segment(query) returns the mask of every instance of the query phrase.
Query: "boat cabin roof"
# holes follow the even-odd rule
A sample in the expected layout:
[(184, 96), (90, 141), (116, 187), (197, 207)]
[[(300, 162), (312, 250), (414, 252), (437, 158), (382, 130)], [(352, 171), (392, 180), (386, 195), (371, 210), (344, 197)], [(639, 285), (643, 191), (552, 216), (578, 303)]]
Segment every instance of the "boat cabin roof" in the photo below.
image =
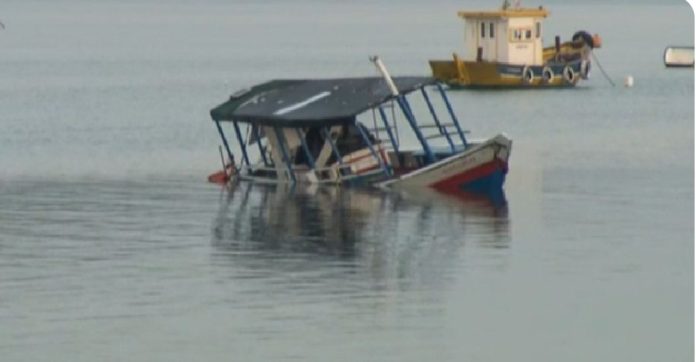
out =
[(486, 18), (484, 19), (495, 18), (508, 18), (525, 17), (529, 18), (540, 17), (546, 18), (550, 12), (542, 7), (538, 8), (514, 8), (502, 9), (494, 11), (462, 11), (458, 12), (458, 16), (467, 19)]
[[(258, 125), (290, 127), (325, 126), (353, 122), (356, 116), (389, 100), (393, 97), (383, 77), (367, 77), (361, 78), (316, 79), (273, 80), (240, 91), (232, 95), (228, 101), (210, 110), (211, 117), (216, 121), (234, 121)], [(406, 94), (436, 82), (433, 77), (392, 77), (400, 94)]]

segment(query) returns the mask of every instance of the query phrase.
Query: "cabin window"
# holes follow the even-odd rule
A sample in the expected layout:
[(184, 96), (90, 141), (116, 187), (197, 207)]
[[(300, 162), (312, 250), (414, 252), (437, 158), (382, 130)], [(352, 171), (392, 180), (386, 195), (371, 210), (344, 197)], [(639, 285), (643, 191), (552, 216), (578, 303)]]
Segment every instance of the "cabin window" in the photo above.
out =
[(536, 22), (536, 38), (540, 38), (541, 32), (541, 24), (540, 22)]
[(485, 23), (482, 22), (481, 25), (481, 38), (485, 38)]
[(489, 33), (489, 37), (492, 38), (494, 38), (494, 23), (490, 23)]
[(519, 28), (517, 29), (511, 29), (509, 33), (511, 42), (516, 42), (529, 41), (531, 40), (533, 35), (532, 33), (532, 29), (530, 28)]
[(519, 29), (513, 29), (511, 33), (512, 33), (512, 40), (514, 41), (518, 41), (522, 40), (522, 31)]

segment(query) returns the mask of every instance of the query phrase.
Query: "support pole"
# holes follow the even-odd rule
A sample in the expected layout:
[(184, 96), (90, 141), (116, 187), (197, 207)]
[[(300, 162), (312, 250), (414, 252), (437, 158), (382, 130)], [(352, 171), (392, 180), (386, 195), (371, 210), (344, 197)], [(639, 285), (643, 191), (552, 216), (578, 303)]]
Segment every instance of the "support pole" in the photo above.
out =
[(448, 111), (455, 126), (465, 148), (468, 148), (468, 143), (466, 139), (463, 131), (449, 101), (447, 97), (444, 89), (440, 83), (437, 84), (438, 89), (446, 105)]
[(378, 107), (378, 108), (380, 115), (382, 119), (391, 142), (394, 150), (397, 154), (399, 153), (398, 146), (397, 142), (392, 132), (392, 130), (388, 121), (387, 115), (381, 106)]
[(226, 168), (226, 164), (223, 153), (222, 148), (222, 146), (219, 146), (218, 148), (221, 159), (222, 169), (225, 170)]
[(296, 130), (297, 134), (300, 139), (302, 147), (304, 150), (308, 162), (311, 169), (314, 170), (315, 168), (315, 161), (312, 155), (306, 142), (305, 136), (303, 131), (299, 128), (294, 129)]
[(435, 162), (435, 158), (426, 140), (418, 127), (416, 119), (412, 112), (407, 100), (403, 95), (399, 94), (399, 91), (381, 60), (378, 56), (376, 56), (369, 58), (375, 65), (385, 80), (390, 91), (397, 100), (397, 102), (412, 128), (423, 148), (426, 158), (426, 163), (430, 164)]
[(259, 134), (259, 130), (257, 126), (253, 126), (254, 137), (256, 138), (256, 142), (257, 142), (260, 154), (265, 166), (269, 168), (270, 164), (266, 158), (265, 149), (262, 145), (261, 143), (261, 139)]
[(429, 145), (419, 128), (407, 100), (402, 94), (397, 97), (397, 102), (405, 116), (421, 145), (424, 151), (426, 158), (426, 164), (435, 163), (435, 158)]
[(293, 184), (296, 183), (296, 178), (291, 164), (289, 158), (284, 136), (277, 126), (274, 126), (273, 128), (276, 135), (278, 145), (281, 151), (281, 154), (288, 170), (289, 174)]
[(333, 140), (329, 131), (326, 127), (323, 127), (322, 130), (323, 133), (325, 138), (329, 143), (333, 151), (340, 166), (343, 166), (342, 156), (341, 156), (337, 147)]
[(365, 143), (373, 156), (378, 162), (383, 171), (387, 176), (391, 176), (391, 174), (385, 163), (383, 159), (378, 155), (369, 139), (369, 138), (364, 129), (360, 123), (356, 123), (356, 127), (357, 127)]
[(394, 102), (392, 99), (391, 104), (391, 113), (393, 125), (393, 128), (395, 132), (395, 137), (398, 145), (399, 143), (400, 145), (400, 134), (398, 128), (398, 124), (396, 116), (396, 112), (395, 109)]
[[(219, 121), (216, 120), (215, 123), (222, 140), (230, 161), (231, 162), (233, 162), (234, 158), (234, 157), (231, 151), (227, 140), (225, 136)], [(235, 166), (235, 169), (238, 173), (239, 169), (235, 164)]]
[(435, 123), (440, 131), (440, 133), (444, 135), (453, 153), (455, 152), (455, 147), (453, 142), (446, 128), (443, 128), (438, 118), (434, 108), (426, 91), (425, 88), (421, 88), (421, 92), (424, 98)]
[(327, 127), (322, 127), (321, 129), (325, 139), (330, 145), (339, 165), (339, 170), (338, 174), (339, 178), (343, 176), (342, 171), (344, 168), (344, 164), (342, 160), (342, 158), (338, 149), (331, 136), (330, 132)]
[(246, 148), (246, 146), (242, 138), (238, 123), (234, 120), (233, 123), (235, 130), (237, 138), (239, 142), (243, 157), (243, 159), (246, 163), (249, 168), (251, 169), (251, 164), (250, 164)]

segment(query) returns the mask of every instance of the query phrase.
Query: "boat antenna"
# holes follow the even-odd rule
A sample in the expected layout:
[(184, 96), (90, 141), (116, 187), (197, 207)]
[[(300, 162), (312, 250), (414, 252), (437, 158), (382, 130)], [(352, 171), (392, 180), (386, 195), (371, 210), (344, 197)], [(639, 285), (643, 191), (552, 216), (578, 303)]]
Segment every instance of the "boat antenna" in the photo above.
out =
[(385, 80), (393, 96), (398, 96), (399, 94), (398, 89), (395, 85), (391, 77), (383, 63), (379, 57), (376, 55), (369, 58), (371, 62), (373, 62)]
[(614, 88), (615, 84), (608, 75), (603, 68), (600, 63), (594, 52), (591, 52), (591, 54), (595, 62), (597, 63), (598, 67), (604, 76), (609, 82)]

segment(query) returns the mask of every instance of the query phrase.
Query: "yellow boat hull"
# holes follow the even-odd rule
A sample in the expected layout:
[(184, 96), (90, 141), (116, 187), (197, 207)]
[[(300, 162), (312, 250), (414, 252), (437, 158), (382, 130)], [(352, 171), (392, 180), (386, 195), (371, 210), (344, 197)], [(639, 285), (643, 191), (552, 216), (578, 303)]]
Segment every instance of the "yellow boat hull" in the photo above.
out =
[[(430, 65), (434, 77), (452, 87), (515, 88), (568, 87), (575, 86), (581, 77), (580, 72), (581, 64), (562, 64), (553, 66), (526, 67), (522, 65), (517, 65), (493, 62), (484, 62), (453, 60), (430, 60)], [(571, 77), (564, 76), (564, 69), (567, 65), (575, 74)], [(544, 71), (546, 67), (550, 69), (551, 76), (544, 76)]]

